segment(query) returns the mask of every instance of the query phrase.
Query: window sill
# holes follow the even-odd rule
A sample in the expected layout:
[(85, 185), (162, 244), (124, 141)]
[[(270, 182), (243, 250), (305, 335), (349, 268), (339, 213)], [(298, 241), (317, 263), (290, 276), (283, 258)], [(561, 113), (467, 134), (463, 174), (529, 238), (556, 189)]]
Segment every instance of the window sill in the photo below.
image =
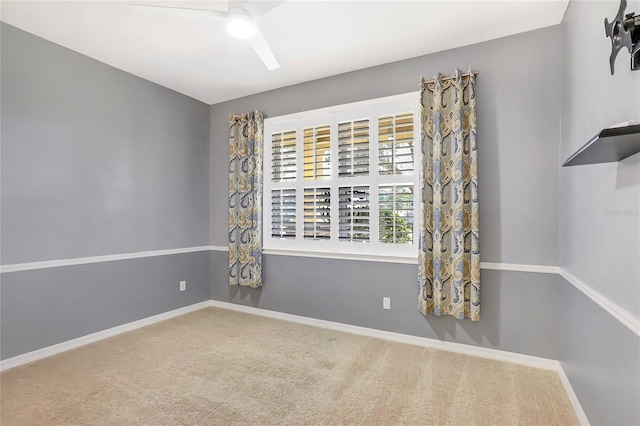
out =
[(307, 257), (322, 258), (344, 260), (369, 261), (390, 263), (417, 264), (417, 254), (414, 256), (401, 256), (370, 254), (365, 254), (341, 252), (310, 251), (306, 250), (274, 249), (263, 249), (263, 254), (268, 255), (296, 256), (301, 257)]

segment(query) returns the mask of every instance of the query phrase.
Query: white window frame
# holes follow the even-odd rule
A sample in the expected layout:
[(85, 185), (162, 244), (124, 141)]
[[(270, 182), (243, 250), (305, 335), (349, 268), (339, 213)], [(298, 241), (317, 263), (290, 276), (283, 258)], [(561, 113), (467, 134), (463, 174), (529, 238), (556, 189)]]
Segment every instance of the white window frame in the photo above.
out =
[[(310, 255), (317, 254), (321, 257), (346, 256), (352, 258), (378, 257), (383, 258), (416, 258), (418, 253), (419, 215), (421, 160), (420, 138), (421, 133), (419, 91), (274, 117), (266, 118), (264, 123), (263, 246), (265, 253), (280, 254), (303, 252)], [(379, 209), (371, 206), (369, 215), (371, 237), (369, 242), (339, 241), (339, 200), (337, 188), (341, 186), (369, 186), (369, 195), (377, 207), (379, 196), (379, 186), (386, 184), (412, 184), (414, 188), (413, 207), (413, 236), (411, 244), (379, 243)], [(378, 122), (380, 116), (413, 112), (414, 175), (378, 175)], [(339, 177), (338, 146), (338, 122), (359, 120), (369, 118), (369, 176)], [(303, 150), (304, 128), (327, 124), (331, 124), (331, 178), (324, 180), (303, 180)], [(304, 187), (331, 187), (331, 237), (329, 241), (304, 239), (303, 201)], [(271, 190), (296, 188), (296, 239), (271, 238)], [(296, 163), (297, 177), (296, 181), (272, 182), (272, 159), (271, 134), (296, 130)]]

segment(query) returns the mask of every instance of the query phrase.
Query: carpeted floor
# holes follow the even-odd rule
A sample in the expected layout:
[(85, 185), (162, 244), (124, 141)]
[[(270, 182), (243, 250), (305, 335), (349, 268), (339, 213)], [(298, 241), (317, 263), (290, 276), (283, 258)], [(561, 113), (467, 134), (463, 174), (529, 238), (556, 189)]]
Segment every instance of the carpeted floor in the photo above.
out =
[(333, 331), (214, 308), (208, 308), (4, 372), (1, 377), (1, 425), (69, 425), (73, 424), (130, 425), (302, 424), (435, 425), (574, 425), (578, 422), (558, 377), (554, 372)]

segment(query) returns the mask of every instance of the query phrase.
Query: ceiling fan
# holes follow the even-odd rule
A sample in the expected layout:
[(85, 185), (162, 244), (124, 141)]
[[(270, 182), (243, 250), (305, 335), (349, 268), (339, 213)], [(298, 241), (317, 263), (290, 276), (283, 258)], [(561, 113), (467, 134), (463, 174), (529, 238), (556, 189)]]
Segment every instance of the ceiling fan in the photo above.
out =
[(206, 8), (202, 7), (205, 2), (166, 1), (154, 2), (142, 2), (130, 3), (133, 8), (166, 15), (199, 18), (206, 17), (225, 18), (227, 31), (236, 37), (247, 40), (253, 49), (260, 58), (268, 70), (272, 71), (279, 68), (279, 64), (267, 42), (256, 23), (255, 19), (259, 18), (283, 2), (284, 1), (230, 1), (206, 2)]

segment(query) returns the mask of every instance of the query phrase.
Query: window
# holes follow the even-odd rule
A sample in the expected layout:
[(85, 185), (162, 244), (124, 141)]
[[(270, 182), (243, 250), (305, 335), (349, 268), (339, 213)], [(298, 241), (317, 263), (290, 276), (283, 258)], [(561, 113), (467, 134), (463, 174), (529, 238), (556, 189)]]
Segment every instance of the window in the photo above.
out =
[(416, 237), (417, 200), (419, 152), (419, 94), (413, 93), (266, 119), (265, 124), (265, 162), (264, 193), (266, 197), (264, 229), (264, 248), (393, 256), (412, 256), (417, 254)]

